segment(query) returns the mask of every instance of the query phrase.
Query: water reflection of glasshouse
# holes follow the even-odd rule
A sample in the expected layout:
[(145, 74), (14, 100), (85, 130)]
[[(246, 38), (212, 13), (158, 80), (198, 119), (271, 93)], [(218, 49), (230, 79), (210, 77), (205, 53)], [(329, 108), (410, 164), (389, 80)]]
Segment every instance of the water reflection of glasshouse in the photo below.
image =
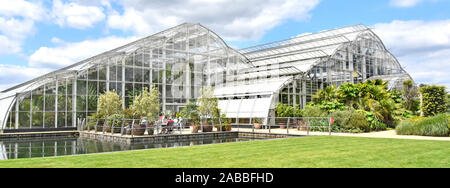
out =
[(20, 140), (0, 141), (0, 161), (3, 160), (25, 158), (54, 157), (57, 156), (87, 154), (134, 150), (138, 150), (158, 148), (170, 148), (187, 146), (200, 145), (223, 143), (240, 142), (254, 140), (250, 138), (238, 138), (230, 137), (230, 138), (198, 140), (184, 141), (179, 141), (138, 143), (127, 144), (115, 142), (108, 142), (91, 139), (81, 138), (56, 138), (40, 139)]
[(402, 68), (397, 60), (385, 47), (380, 39), (368, 28), (362, 25), (351, 26), (312, 34), (302, 35), (290, 39), (238, 50), (231, 48), (217, 35), (212, 31), (199, 24), (186, 23), (85, 60), (65, 68), (50, 73), (3, 91), (0, 97), (0, 120), (3, 129), (57, 128), (76, 127), (77, 119), (86, 117), (96, 112), (98, 96), (107, 91), (115, 91), (121, 96), (124, 108), (133, 100), (136, 92), (155, 84), (161, 93), (162, 111), (179, 112), (190, 99), (199, 98), (199, 92), (202, 87), (214, 87), (220, 110), (235, 122), (239, 119), (262, 118), (273, 117), (277, 102), (302, 107), (311, 100), (311, 96), (319, 90), (331, 85), (339, 85), (346, 82), (356, 83), (371, 79), (381, 78), (389, 81), (390, 89), (400, 87), (403, 80), (411, 78)]

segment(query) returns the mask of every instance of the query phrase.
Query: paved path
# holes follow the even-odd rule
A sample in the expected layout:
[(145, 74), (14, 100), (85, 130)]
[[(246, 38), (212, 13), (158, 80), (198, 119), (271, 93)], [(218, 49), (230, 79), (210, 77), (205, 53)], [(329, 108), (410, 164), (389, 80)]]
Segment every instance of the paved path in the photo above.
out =
[[(437, 137), (417, 136), (413, 136), (397, 135), (395, 131), (396, 130), (390, 130), (388, 131), (375, 132), (367, 133), (360, 133), (356, 134), (348, 133), (332, 133), (332, 136), (342, 136), (357, 137), (378, 138), (384, 138), (405, 139), (426, 140), (435, 140), (450, 141), (450, 137)], [(290, 129), (289, 131), (285, 129), (272, 129), (271, 132), (272, 133), (286, 134), (287, 133), (297, 135), (307, 135), (309, 134), (305, 131), (299, 131), (294, 129)], [(310, 132), (309, 135), (329, 135), (329, 133), (327, 132)], [(239, 129), (235, 128), (237, 129), (233, 129), (233, 131), (251, 132), (254, 130), (252, 129)], [(270, 131), (268, 130), (255, 130), (255, 132), (267, 133)]]

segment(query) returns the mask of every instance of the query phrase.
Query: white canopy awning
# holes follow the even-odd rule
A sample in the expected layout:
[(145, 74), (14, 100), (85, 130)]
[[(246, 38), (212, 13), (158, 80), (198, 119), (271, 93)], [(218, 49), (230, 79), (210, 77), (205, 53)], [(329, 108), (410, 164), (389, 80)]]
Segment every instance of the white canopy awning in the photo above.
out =
[[(6, 125), (7, 117), (6, 115), (7, 115), (9, 108), (14, 100), (15, 98), (15, 96), (10, 94), (12, 93), (10, 92), (11, 93), (1, 94), (0, 97), (0, 129), (4, 129)], [(11, 95), (8, 95), (9, 94)]]
[(294, 78), (291, 75), (286, 77), (271, 78), (269, 79), (254, 80), (250, 83), (245, 84), (243, 83), (236, 83), (228, 84), (232, 86), (216, 87), (215, 92), (215, 96), (219, 98), (219, 107), (222, 113), (226, 114), (227, 118), (267, 118), (269, 114), (269, 111), (272, 106), (272, 101), (274, 97), (279, 91), (282, 88)]
[(226, 114), (227, 118), (265, 118), (268, 116), (271, 104), (272, 98), (273, 97), (267, 97), (265, 98), (242, 99), (238, 99), (220, 100), (219, 103), (219, 109), (220, 107), (222, 113)]
[(238, 82), (234, 83), (229, 83), (224, 86), (217, 86), (215, 89), (214, 95), (219, 98), (228, 97), (254, 96), (257, 95), (270, 95), (277, 91), (289, 80), (293, 78), (292, 76), (288, 76), (284, 77), (280, 77), (267, 79), (252, 80), (247, 82), (251, 83), (245, 83), (245, 81)]

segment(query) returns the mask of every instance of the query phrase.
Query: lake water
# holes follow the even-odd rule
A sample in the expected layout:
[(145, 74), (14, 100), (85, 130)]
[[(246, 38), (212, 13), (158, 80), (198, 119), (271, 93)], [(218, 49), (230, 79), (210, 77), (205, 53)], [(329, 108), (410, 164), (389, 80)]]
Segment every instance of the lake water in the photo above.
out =
[(77, 138), (62, 138), (40, 139), (9, 141), (0, 141), (0, 160), (16, 159), (23, 158), (30, 158), (49, 157), (71, 155), (89, 154), (98, 153), (135, 150), (139, 150), (157, 148), (167, 148), (189, 146), (209, 144), (213, 144), (248, 141), (253, 140), (252, 138), (235, 138), (211, 140), (204, 140), (188, 141), (176, 142), (154, 143), (146, 143), (126, 144), (107, 142), (84, 138)]

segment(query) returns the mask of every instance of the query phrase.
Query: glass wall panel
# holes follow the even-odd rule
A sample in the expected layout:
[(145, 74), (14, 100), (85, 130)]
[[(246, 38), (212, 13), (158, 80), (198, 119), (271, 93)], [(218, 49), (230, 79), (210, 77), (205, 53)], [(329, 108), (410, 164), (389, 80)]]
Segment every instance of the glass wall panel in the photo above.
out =
[(97, 66), (94, 67), (89, 69), (88, 74), (88, 79), (91, 80), (98, 80), (98, 70)]
[(109, 69), (110, 70), (109, 75), (110, 73), (109, 77), (109, 81), (117, 81), (117, 66), (113, 65), (111, 65)]
[[(99, 94), (98, 81), (89, 81), (88, 86), (89, 90), (88, 91), (88, 95), (95, 95)], [(99, 92), (102, 93), (104, 92)]]
[(58, 95), (58, 110), (59, 112), (66, 111), (66, 107), (70, 108), (71, 107), (67, 105), (67, 100), (66, 95)]
[(82, 80), (77, 80), (77, 95), (86, 95), (86, 91), (87, 87), (86, 85), (86, 81)]
[(99, 82), (98, 85), (99, 83), (98, 94), (99, 95), (100, 95), (104, 93), (106, 93), (107, 89), (106, 86), (106, 82)]
[(46, 94), (45, 97), (45, 111), (50, 112), (50, 111), (54, 112), (55, 110), (55, 99), (56, 95), (54, 95)]
[(45, 126), (43, 127), (48, 128), (54, 128), (55, 126), (55, 113), (53, 112), (45, 112), (44, 115), (44, 124)]
[(106, 80), (106, 77), (107, 71), (105, 66), (101, 66), (99, 70), (99, 80)]
[(143, 69), (141, 68), (134, 68), (134, 81), (137, 82), (143, 82)]
[(134, 81), (133, 77), (134, 79), (134, 72), (133, 68), (127, 67), (125, 69), (125, 81), (128, 82), (132, 82)]
[(62, 112), (59, 112), (57, 116), (58, 116), (57, 127), (60, 128), (66, 127), (65, 125), (67, 117), (66, 118), (66, 113)]
[(30, 128), (30, 112), (19, 112), (19, 128)]
[(72, 118), (72, 112), (68, 112), (67, 115), (67, 120), (66, 118), (67, 126), (68, 127), (73, 127)]
[(118, 63), (117, 68), (116, 66), (117, 72), (116, 71), (117, 75), (117, 81), (122, 81), (122, 74), (123, 76), (122, 71), (123, 71), (122, 68), (121, 63)]
[(43, 113), (41, 112), (33, 112), (32, 115), (32, 127), (35, 128), (42, 128), (43, 126)]
[(150, 83), (151, 79), (150, 78), (150, 70), (148, 69), (144, 69), (143, 74), (143, 82), (146, 83)]

